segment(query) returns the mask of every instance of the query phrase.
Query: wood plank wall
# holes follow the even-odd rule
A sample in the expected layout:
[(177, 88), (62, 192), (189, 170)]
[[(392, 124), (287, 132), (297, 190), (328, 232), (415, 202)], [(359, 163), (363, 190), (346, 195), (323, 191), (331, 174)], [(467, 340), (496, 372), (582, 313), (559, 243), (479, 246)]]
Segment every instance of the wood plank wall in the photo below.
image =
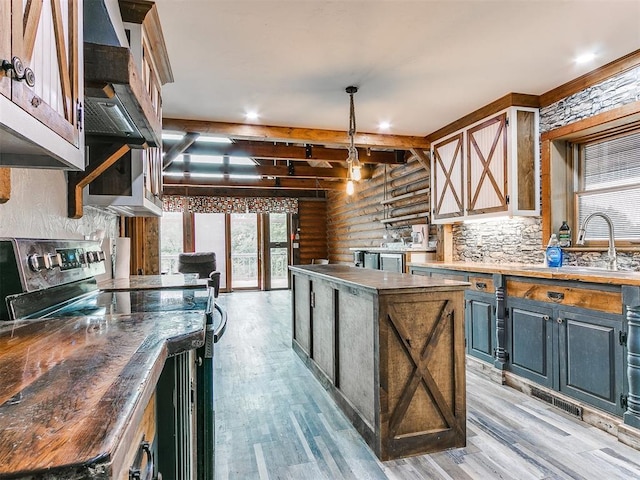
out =
[(300, 198), (298, 202), (299, 214), (298, 212), (299, 225), (299, 256), (296, 260), (296, 263), (301, 265), (310, 264), (313, 259), (328, 258), (327, 233), (327, 204), (326, 199), (314, 199)]
[(124, 219), (125, 231), (125, 236), (131, 237), (131, 256), (130, 275), (156, 275), (160, 274), (160, 217), (121, 217), (122, 222)]
[(350, 197), (343, 192), (329, 192), (327, 202), (327, 234), (329, 259), (331, 263), (353, 263), (353, 253), (348, 248), (369, 247), (379, 247), (381, 243), (396, 241), (391, 238), (383, 239), (384, 234), (398, 233), (410, 241), (412, 224), (425, 223), (423, 218), (403, 221), (386, 226), (379, 221), (385, 218), (416, 214), (428, 214), (430, 207), (430, 194), (419, 194), (396, 202), (388, 206), (381, 204), (382, 200), (427, 188), (429, 187), (429, 173), (415, 158), (403, 165), (379, 165), (375, 168), (372, 178), (358, 183), (354, 195)]

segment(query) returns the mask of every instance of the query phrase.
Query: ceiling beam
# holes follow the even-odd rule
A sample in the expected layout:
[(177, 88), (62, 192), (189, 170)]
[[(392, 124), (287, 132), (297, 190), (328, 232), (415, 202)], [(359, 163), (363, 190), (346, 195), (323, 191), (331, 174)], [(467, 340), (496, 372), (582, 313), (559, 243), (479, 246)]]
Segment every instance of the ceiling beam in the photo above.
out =
[(427, 154), (421, 149), (411, 149), (411, 153), (416, 156), (416, 157), (422, 166), (429, 172), (430, 170), (430, 162), (428, 154)]
[[(186, 163), (174, 162), (171, 166), (164, 170), (164, 174), (182, 174), (187, 172), (191, 174), (228, 175), (259, 175), (265, 177), (313, 178), (333, 178), (344, 179), (347, 175), (347, 169), (342, 167), (327, 168), (306, 166), (298, 164), (293, 164), (289, 166), (283, 165), (236, 165), (220, 164), (198, 163), (192, 162)], [(372, 173), (371, 169), (365, 167), (361, 169), (363, 178), (370, 178)]]
[(174, 144), (169, 149), (163, 148), (163, 150), (168, 150), (163, 157), (163, 169), (166, 169), (178, 156), (182, 154), (196, 141), (200, 134), (195, 132), (187, 132), (182, 139), (178, 141)]
[(340, 181), (288, 178), (262, 179), (252, 179), (222, 178), (218, 179), (214, 178), (200, 178), (194, 179), (186, 177), (180, 178), (171, 178), (163, 177), (163, 187), (181, 185), (193, 187), (194, 186), (203, 186), (227, 188), (244, 188), (285, 190), (289, 189), (304, 190), (339, 190), (344, 188), (344, 182)]
[[(344, 148), (327, 148), (320, 146), (310, 146), (289, 145), (265, 142), (238, 141), (232, 144), (196, 142), (185, 149), (182, 153), (194, 155), (203, 155), (245, 157), (260, 159), (302, 161), (345, 162), (349, 152)], [(378, 151), (365, 148), (358, 148), (359, 158), (362, 163), (381, 164), (396, 164), (404, 162), (403, 155), (399, 155), (394, 151)], [(182, 144), (183, 140), (163, 141), (164, 150), (168, 150), (167, 156), (177, 145)]]
[(165, 186), (163, 195), (195, 196), (230, 197), (277, 197), (300, 198), (317, 198), (324, 199), (326, 196), (324, 191), (320, 190), (286, 190), (264, 189), (253, 189), (237, 188), (229, 189), (217, 187), (205, 186), (184, 186), (178, 185), (176, 186)]
[[(340, 145), (345, 146), (349, 144), (349, 139), (346, 130), (332, 130), (243, 124), (170, 118), (163, 118), (163, 128), (166, 130), (182, 132), (195, 132), (208, 135), (226, 136), (233, 139), (248, 140), (263, 140), (305, 143), (327, 145)], [(413, 148), (430, 149), (430, 144), (425, 137), (363, 133), (356, 133), (355, 142), (356, 146), (400, 149), (405, 150)]]

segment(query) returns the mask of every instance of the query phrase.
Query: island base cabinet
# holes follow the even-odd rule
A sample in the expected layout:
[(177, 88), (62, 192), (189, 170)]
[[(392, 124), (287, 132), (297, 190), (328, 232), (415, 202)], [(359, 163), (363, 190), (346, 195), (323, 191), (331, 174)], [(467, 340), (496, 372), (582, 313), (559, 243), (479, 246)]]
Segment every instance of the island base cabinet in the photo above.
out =
[[(293, 273), (293, 348), (326, 389), (380, 460), (385, 460), (465, 446), (466, 432), (464, 284), (447, 286), (440, 280), (410, 280), (435, 286), (409, 289), (406, 293), (396, 287), (391, 292), (346, 284), (325, 275), (314, 275), (302, 267), (290, 267)], [(393, 276), (402, 279), (404, 275), (376, 272), (372, 275)], [(329, 269), (330, 265), (315, 267)]]
[(380, 411), (380, 447), (379, 457), (384, 460), (415, 454), (439, 451), (444, 449), (464, 446), (466, 442), (466, 411), (463, 292), (436, 292), (425, 295), (386, 296), (381, 302), (379, 339)]

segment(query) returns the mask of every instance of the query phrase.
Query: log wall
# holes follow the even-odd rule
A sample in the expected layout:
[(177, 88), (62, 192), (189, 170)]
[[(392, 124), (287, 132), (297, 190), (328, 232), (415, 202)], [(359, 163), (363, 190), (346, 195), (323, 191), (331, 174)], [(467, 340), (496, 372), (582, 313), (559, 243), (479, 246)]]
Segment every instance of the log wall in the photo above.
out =
[[(373, 172), (372, 178), (358, 182), (352, 197), (341, 191), (328, 192), (327, 207), (327, 238), (330, 263), (353, 263), (353, 254), (350, 248), (369, 247), (380, 247), (381, 243), (398, 241), (390, 237), (396, 232), (409, 242), (411, 235), (411, 225), (425, 223), (425, 218), (430, 209), (430, 193), (415, 193), (420, 190), (429, 189), (429, 173), (416, 158), (402, 165), (378, 165)], [(406, 220), (388, 224), (380, 223), (385, 218), (395, 218), (419, 213), (420, 218)], [(411, 193), (416, 194), (388, 205), (380, 204), (383, 200)], [(383, 238), (386, 233), (388, 238)]]
[(325, 199), (306, 199), (300, 198), (298, 204), (299, 214), (298, 212), (299, 242), (299, 255), (294, 263), (303, 265), (312, 263), (312, 259), (328, 258), (327, 233), (327, 203)]

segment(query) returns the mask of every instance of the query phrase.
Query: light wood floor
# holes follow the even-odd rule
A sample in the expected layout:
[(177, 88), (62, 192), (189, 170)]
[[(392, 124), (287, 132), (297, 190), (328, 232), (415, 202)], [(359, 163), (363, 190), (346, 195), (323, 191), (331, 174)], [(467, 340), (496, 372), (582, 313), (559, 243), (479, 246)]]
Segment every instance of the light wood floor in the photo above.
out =
[(467, 377), (468, 438), (465, 448), (381, 463), (376, 458), (291, 348), (290, 291), (242, 292), (223, 295), (219, 300), (228, 309), (229, 321), (227, 331), (215, 351), (216, 439), (216, 479), (472, 479), (640, 479), (640, 452), (622, 444), (614, 437), (574, 419), (548, 405), (507, 387), (492, 382), (468, 370)]

